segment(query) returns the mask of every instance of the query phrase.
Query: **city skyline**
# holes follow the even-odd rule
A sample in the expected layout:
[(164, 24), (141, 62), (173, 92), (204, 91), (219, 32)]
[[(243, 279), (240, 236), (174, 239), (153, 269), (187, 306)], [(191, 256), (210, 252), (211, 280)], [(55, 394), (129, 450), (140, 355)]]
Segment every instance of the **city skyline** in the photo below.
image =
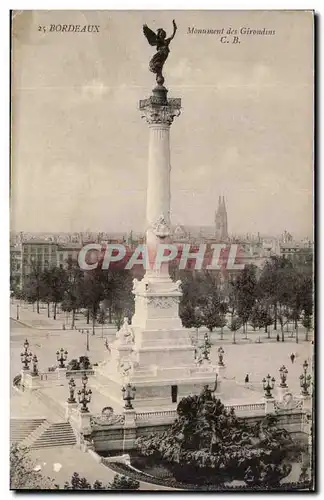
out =
[[(44, 36), (34, 29), (37, 24), (63, 23), (61, 11), (22, 12), (15, 20), (13, 30), (13, 56), (14, 76), (12, 90), (12, 174), (11, 227), (12, 231), (43, 232), (116, 231), (144, 231), (145, 215), (147, 164), (147, 130), (138, 112), (138, 101), (148, 96), (155, 79), (146, 67), (151, 51), (140, 29), (145, 22), (152, 28), (163, 26), (170, 32), (174, 16), (180, 28), (165, 67), (166, 84), (170, 97), (182, 97), (183, 117), (172, 126), (171, 216), (173, 225), (212, 226), (219, 194), (225, 194), (230, 234), (251, 233), (281, 234), (286, 229), (297, 237), (312, 236), (313, 140), (313, 87), (311, 43), (304, 42), (312, 39), (312, 15), (305, 23), (305, 13), (289, 12), (291, 23), (272, 12), (112, 12), (106, 11), (64, 12), (64, 23), (100, 24), (102, 31), (82, 39), (80, 35)], [(187, 34), (188, 26), (207, 27), (250, 25), (254, 22), (256, 27), (276, 28), (276, 35), (271, 37), (245, 37), (239, 47), (222, 47), (217, 37)]]

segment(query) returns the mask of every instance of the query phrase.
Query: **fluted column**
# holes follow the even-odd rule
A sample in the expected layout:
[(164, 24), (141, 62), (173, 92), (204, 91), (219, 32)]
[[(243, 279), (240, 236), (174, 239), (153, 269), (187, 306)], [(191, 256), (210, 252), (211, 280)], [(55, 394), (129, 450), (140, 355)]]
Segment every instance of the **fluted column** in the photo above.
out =
[[(146, 120), (149, 126), (150, 133), (149, 144), (148, 167), (147, 202), (146, 219), (146, 242), (148, 250), (151, 268), (155, 260), (156, 252), (159, 244), (169, 242), (170, 230), (170, 173), (171, 169), (170, 158), (170, 145), (169, 141), (170, 127), (175, 116), (179, 116), (181, 107), (181, 99), (166, 99), (167, 90), (163, 86), (158, 86), (153, 90), (153, 94), (149, 99), (141, 100), (139, 106), (142, 115)], [(168, 266), (165, 265), (160, 272), (168, 274)], [(148, 275), (153, 274), (149, 271)]]

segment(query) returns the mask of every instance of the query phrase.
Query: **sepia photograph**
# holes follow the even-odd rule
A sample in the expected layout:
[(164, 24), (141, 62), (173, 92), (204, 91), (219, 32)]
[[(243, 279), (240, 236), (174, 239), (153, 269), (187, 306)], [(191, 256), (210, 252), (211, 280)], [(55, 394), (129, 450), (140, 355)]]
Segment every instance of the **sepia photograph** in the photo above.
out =
[(316, 447), (315, 434), (314, 139), (315, 18), (313, 10), (11, 10), (10, 17), (10, 459), (10, 490), (100, 490), (178, 492), (315, 492)]

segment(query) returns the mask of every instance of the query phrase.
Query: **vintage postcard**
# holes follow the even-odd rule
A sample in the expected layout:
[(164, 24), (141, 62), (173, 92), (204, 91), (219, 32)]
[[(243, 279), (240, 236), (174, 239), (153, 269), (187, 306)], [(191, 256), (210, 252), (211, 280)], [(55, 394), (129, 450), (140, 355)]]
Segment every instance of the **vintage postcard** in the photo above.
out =
[(314, 241), (313, 218), (314, 115), (314, 11), (195, 11), (31, 10), (11, 12), (11, 96), (10, 373), (10, 489), (201, 491), (311, 491), (315, 489), (314, 384)]

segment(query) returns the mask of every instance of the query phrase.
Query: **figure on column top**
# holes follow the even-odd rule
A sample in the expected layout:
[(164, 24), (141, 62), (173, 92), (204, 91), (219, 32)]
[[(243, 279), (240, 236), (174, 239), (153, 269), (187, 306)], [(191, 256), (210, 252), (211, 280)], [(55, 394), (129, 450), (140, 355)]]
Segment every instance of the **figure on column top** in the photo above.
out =
[(159, 86), (164, 84), (164, 78), (162, 72), (164, 64), (170, 52), (169, 45), (171, 41), (174, 37), (177, 30), (177, 26), (174, 19), (173, 22), (173, 34), (168, 38), (166, 38), (166, 33), (164, 29), (159, 28), (155, 34), (145, 23), (143, 26), (143, 30), (144, 34), (148, 41), (150, 45), (157, 47), (157, 52), (152, 58), (149, 64), (150, 71), (156, 74), (156, 80)]

